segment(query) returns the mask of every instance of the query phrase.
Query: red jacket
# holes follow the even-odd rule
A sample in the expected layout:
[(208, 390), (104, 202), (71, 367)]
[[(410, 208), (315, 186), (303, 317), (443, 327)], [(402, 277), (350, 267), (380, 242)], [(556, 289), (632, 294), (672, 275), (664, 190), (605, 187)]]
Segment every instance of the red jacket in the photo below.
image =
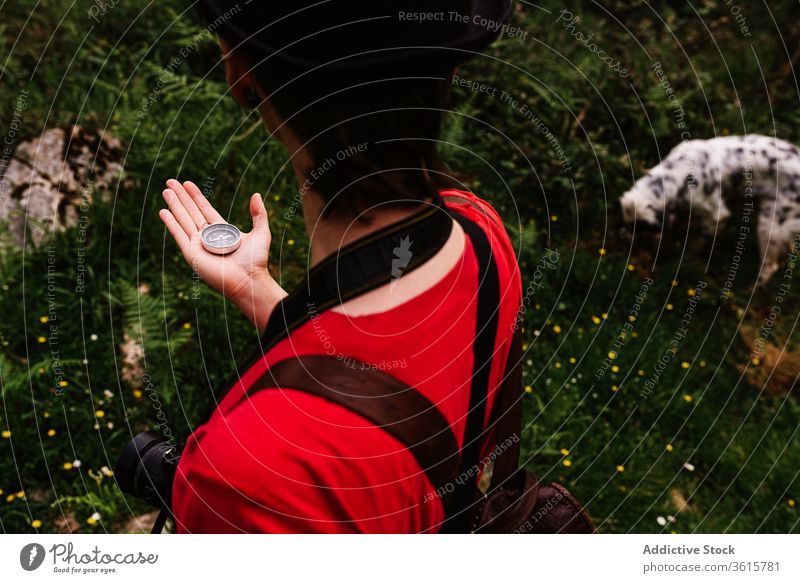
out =
[[(429, 290), (388, 311), (354, 318), (328, 310), (313, 317), (272, 348), (246, 372), (223, 399), (208, 422), (198, 428), (189, 439), (178, 467), (173, 489), (173, 509), (178, 532), (363, 532), (378, 533), (435, 532), (444, 515), (439, 499), (411, 453), (392, 436), (351, 411), (316, 396), (294, 390), (262, 391), (233, 408), (239, 399), (271, 364), (296, 355), (327, 354), (373, 364), (419, 391), (438, 407), (453, 429), (460, 446), (463, 437), (473, 366), (472, 344), (475, 332), (478, 267), (469, 238), (456, 266)], [(504, 370), (521, 298), (521, 282), (515, 254), (498, 214), (488, 204), (467, 191), (442, 191), (446, 206), (480, 224), (491, 242), (499, 276), (501, 301), (487, 415)]]

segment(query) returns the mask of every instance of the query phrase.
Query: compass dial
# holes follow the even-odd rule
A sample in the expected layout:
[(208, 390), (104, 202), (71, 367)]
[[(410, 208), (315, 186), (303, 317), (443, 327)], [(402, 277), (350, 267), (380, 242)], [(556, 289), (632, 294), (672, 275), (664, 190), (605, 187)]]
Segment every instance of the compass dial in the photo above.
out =
[(226, 254), (234, 251), (241, 245), (241, 232), (235, 226), (225, 223), (218, 223), (206, 226), (201, 232), (201, 243), (205, 250), (215, 254)]

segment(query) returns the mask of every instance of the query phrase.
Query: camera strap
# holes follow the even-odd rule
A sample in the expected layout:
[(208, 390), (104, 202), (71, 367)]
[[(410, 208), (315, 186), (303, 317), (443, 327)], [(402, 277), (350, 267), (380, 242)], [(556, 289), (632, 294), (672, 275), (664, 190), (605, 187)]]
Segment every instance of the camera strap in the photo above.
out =
[[(401, 221), (345, 246), (310, 269), (305, 279), (274, 308), (259, 344), (245, 360), (243, 366), (219, 383), (215, 394), (223, 396), (242, 379), (240, 371), (249, 369), (280, 341), (288, 337), (291, 332), (323, 311), (388, 283), (398, 276), (395, 267), (403, 274), (408, 274), (434, 256), (446, 243), (452, 231), (453, 219), (445, 208), (440, 196), (422, 210)], [(205, 416), (207, 420), (218, 406), (216, 402)]]
[(435, 203), (406, 219), (358, 240), (325, 259), (309, 271), (305, 280), (273, 310), (262, 338), (262, 351), (266, 351), (314, 315), (385, 284), (416, 269), (432, 257), (444, 246), (452, 231), (452, 219), (439, 198)]

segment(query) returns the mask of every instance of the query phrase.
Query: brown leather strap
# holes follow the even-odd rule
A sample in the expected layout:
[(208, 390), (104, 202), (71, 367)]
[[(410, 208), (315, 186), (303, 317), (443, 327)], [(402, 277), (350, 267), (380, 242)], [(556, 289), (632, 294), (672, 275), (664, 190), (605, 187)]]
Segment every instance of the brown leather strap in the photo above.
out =
[(261, 390), (274, 389), (294, 389), (318, 396), (342, 406), (365, 418), (397, 439), (409, 449), (437, 492), (445, 492), (450, 488), (460, 461), (458, 446), (449, 424), (434, 404), (419, 392), (388, 374), (354, 360), (342, 360), (327, 356), (309, 355), (284, 360), (269, 368), (245, 395), (235, 404), (234, 408)]
[(500, 453), (494, 462), (491, 483), (489, 490), (500, 487), (515, 474), (518, 468), (521, 436), (522, 414), (522, 366), (521, 334), (518, 328), (513, 337), (509, 352), (504, 376), (493, 405), (490, 420), (490, 427), (494, 429), (495, 444), (509, 443), (509, 447)]

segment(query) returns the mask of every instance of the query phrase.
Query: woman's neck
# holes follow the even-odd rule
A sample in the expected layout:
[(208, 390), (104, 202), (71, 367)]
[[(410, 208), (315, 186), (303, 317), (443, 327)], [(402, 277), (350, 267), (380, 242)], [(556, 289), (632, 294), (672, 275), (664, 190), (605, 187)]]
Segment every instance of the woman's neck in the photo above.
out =
[(341, 248), (369, 234), (398, 222), (419, 211), (419, 207), (414, 205), (393, 206), (379, 206), (356, 217), (345, 216), (342, 212), (323, 217), (324, 199), (317, 193), (309, 191), (304, 195), (303, 208), (305, 223), (310, 243), (311, 265), (316, 265), (327, 257), (335, 253)]
[[(325, 207), (325, 198), (314, 189), (305, 189), (303, 196), (303, 213), (310, 244), (311, 263), (312, 267), (344, 246), (387, 226), (400, 221), (419, 210), (415, 205), (378, 205), (357, 217), (347, 216), (347, 213), (329, 213), (325, 217), (322, 212)], [(268, 128), (279, 127), (281, 131), (273, 130), (274, 134), (288, 149), (292, 166), (297, 180), (298, 188), (303, 188), (308, 171), (313, 165), (310, 155), (297, 138), (285, 125), (275, 126), (277, 119), (268, 120), (269, 115), (274, 115), (271, 109), (262, 108), (262, 113)]]

